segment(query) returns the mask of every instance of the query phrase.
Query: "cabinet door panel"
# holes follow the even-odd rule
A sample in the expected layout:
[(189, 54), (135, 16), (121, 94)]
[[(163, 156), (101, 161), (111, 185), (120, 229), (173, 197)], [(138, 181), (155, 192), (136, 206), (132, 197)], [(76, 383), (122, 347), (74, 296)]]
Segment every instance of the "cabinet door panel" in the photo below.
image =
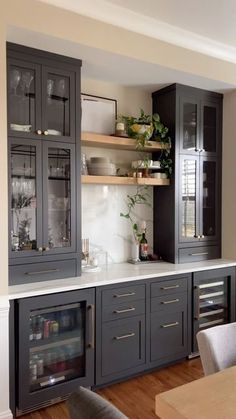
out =
[(75, 73), (59, 69), (47, 67), (43, 67), (42, 72), (42, 101), (43, 105), (42, 110), (42, 124), (44, 139), (51, 139), (71, 142), (75, 142)]
[(102, 376), (120, 373), (124, 370), (124, 375), (128, 375), (128, 370), (144, 363), (145, 361), (145, 331), (144, 316), (140, 316), (134, 318), (106, 323), (102, 324), (102, 347), (101, 351), (102, 355)]
[(10, 234), (11, 240), (9, 240), (9, 251), (10, 257), (18, 258), (28, 256), (35, 256), (35, 253), (42, 254), (42, 199), (41, 178), (42, 174), (41, 159), (41, 144), (33, 140), (23, 139), (11, 139), (9, 146), (9, 191), (10, 199), (9, 220)]
[(220, 129), (220, 111), (219, 104), (206, 101), (202, 101), (201, 103), (202, 123), (201, 144), (200, 148), (204, 150), (203, 153), (207, 155), (216, 155), (219, 151), (220, 138), (221, 134)]
[(151, 362), (164, 358), (167, 358), (173, 356), (173, 361), (176, 356), (186, 355), (187, 347), (187, 318), (186, 311), (182, 310), (184, 311), (168, 313), (163, 314), (159, 312), (153, 313), (151, 315)]
[(220, 205), (219, 198), (219, 187), (218, 164), (216, 159), (210, 157), (206, 158), (202, 157), (200, 159), (200, 229), (201, 241), (214, 241), (218, 239), (219, 223), (219, 209)]
[(200, 226), (199, 225), (199, 157), (193, 157), (181, 156), (180, 161), (180, 194), (179, 205), (180, 203), (179, 212), (179, 238), (180, 242), (195, 242), (199, 239), (196, 237), (200, 234), (199, 231)]
[(44, 193), (43, 212), (44, 216), (43, 229), (43, 249), (47, 254), (56, 253), (66, 253), (75, 251), (76, 243), (75, 196), (75, 146), (67, 144), (61, 144), (53, 142), (43, 143), (43, 185)]
[(13, 136), (28, 138), (34, 138), (38, 137), (37, 130), (41, 130), (41, 105), (40, 86), (41, 68), (39, 65), (11, 58), (9, 58), (8, 63), (8, 127), (10, 135)]
[(180, 100), (180, 152), (187, 154), (194, 154), (198, 151), (199, 147), (199, 136), (200, 118), (199, 105), (199, 101), (190, 97), (182, 97)]

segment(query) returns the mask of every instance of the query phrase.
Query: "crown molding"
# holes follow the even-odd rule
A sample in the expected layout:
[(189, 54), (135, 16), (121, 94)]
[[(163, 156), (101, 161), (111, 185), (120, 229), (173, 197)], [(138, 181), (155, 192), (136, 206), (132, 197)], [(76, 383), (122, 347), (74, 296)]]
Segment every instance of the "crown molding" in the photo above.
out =
[(194, 51), (229, 62), (236, 63), (236, 48), (231, 46), (183, 29), (133, 11), (117, 5), (112, 4), (108, 1), (104, 0), (93, 0), (91, 3), (87, 0), (39, 0), (42, 2), (50, 4), (103, 22), (134, 32), (148, 36), (168, 43)]

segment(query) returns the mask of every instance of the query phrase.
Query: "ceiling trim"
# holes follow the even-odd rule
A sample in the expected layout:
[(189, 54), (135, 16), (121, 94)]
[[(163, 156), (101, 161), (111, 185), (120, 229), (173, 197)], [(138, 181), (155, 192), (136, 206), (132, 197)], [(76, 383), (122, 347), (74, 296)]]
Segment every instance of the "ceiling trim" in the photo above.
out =
[(172, 44), (229, 62), (236, 63), (236, 48), (231, 46), (183, 29), (127, 9), (117, 5), (112, 4), (105, 0), (94, 0), (90, 2), (87, 0), (39, 0), (42, 2), (50, 4), (109, 24), (154, 38)]

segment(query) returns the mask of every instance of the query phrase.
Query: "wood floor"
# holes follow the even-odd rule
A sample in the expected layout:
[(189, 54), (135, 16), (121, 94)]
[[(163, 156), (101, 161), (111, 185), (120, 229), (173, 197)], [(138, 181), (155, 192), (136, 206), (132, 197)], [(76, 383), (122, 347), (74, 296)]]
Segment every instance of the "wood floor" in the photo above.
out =
[[(158, 419), (154, 412), (154, 405), (155, 395), (162, 392), (192, 381), (203, 376), (200, 359), (196, 358), (152, 373), (146, 374), (119, 384), (112, 385), (98, 391), (99, 394), (111, 402), (131, 419)], [(64, 402), (24, 416), (23, 419), (68, 419), (69, 417), (65, 403)]]

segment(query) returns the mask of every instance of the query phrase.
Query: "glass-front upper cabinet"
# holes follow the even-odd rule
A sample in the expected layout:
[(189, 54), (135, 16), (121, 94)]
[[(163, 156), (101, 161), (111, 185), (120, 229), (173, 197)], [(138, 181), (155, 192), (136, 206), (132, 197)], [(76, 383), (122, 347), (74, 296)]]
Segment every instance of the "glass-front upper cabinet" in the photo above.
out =
[(94, 289), (31, 298), (21, 299), (19, 303), (19, 323), (21, 332), (19, 338), (19, 408), (25, 408), (31, 405), (65, 394), (70, 393), (76, 385), (93, 385), (94, 330)]
[(181, 98), (180, 113), (180, 152), (187, 153), (195, 154), (199, 147), (199, 103), (189, 98)]
[(41, 109), (40, 86), (40, 66), (36, 64), (10, 59), (9, 58), (8, 69), (8, 126), (10, 134), (13, 136), (21, 137), (21, 136), (34, 138), (37, 134), (37, 130), (41, 128)]
[(61, 147), (58, 143), (52, 142), (44, 144), (44, 183), (45, 197), (47, 197), (44, 201), (43, 207), (44, 219), (44, 232), (43, 243), (46, 251), (50, 253), (63, 253), (70, 252), (75, 249), (75, 188), (75, 150), (73, 145), (70, 145)]
[(217, 163), (215, 159), (210, 157), (206, 158), (201, 157), (200, 162), (200, 180), (200, 195), (201, 199), (200, 204), (201, 211), (200, 222), (200, 230), (201, 240), (216, 240), (218, 231), (217, 226), (218, 215), (217, 213), (218, 207), (217, 203), (218, 201), (218, 192)]
[(75, 135), (75, 78), (73, 73), (52, 68), (43, 67), (42, 76), (42, 89), (43, 95), (42, 99), (43, 103), (42, 124), (43, 135), (59, 139), (73, 142)]
[(20, 256), (28, 256), (33, 254), (37, 251), (42, 251), (42, 232), (41, 228), (42, 212), (42, 200), (41, 189), (39, 182), (41, 171), (39, 162), (41, 161), (41, 146), (32, 140), (26, 140), (22, 141), (17, 139), (12, 139), (9, 149), (10, 155), (10, 163), (9, 167), (10, 177), (10, 212), (9, 216), (10, 226), (10, 254), (15, 257)]
[(195, 242), (199, 231), (199, 185), (199, 162), (197, 157), (186, 157), (182, 156), (180, 160), (180, 175), (181, 177), (179, 207), (180, 214), (179, 219), (179, 238), (180, 242), (187, 242), (191, 241)]
[(8, 66), (8, 126), (10, 135), (20, 137), (37, 138), (71, 142), (75, 142), (75, 99), (76, 95), (75, 76), (75, 72), (33, 63), (10, 58)]
[(202, 121), (202, 132), (201, 136), (202, 140), (201, 148), (204, 154), (210, 155), (214, 155), (218, 153), (220, 129), (219, 124), (220, 119), (219, 112), (219, 107), (218, 103), (207, 102), (201, 101)]

